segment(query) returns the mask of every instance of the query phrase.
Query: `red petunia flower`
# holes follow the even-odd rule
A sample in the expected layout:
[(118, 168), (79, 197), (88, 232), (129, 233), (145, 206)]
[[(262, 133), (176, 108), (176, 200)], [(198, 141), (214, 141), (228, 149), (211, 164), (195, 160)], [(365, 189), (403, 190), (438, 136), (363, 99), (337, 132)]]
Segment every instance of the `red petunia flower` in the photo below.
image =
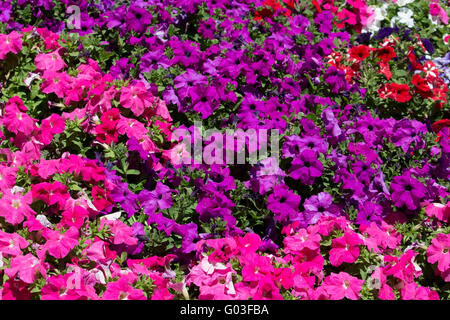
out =
[(397, 101), (398, 102), (405, 102), (409, 101), (412, 97), (410, 94), (410, 89), (408, 85), (406, 84), (401, 84), (391, 83), (390, 86), (391, 90), (393, 93), (393, 99)]
[(415, 92), (421, 95), (422, 98), (426, 99), (432, 97), (433, 95), (431, 88), (430, 88), (426, 79), (421, 77), (419, 74), (415, 74), (412, 78), (412, 81), (411, 81), (415, 88)]
[(376, 53), (377, 57), (383, 61), (384, 63), (388, 63), (392, 58), (396, 57), (396, 54), (393, 48), (389, 46), (388, 46), (377, 49), (376, 48)]
[(373, 50), (369, 47), (364, 45), (361, 45), (353, 47), (349, 50), (350, 57), (356, 60), (361, 61), (365, 60), (370, 54), (371, 50)]
[(393, 99), (398, 102), (406, 102), (408, 101), (413, 97), (410, 95), (409, 86), (406, 84), (387, 83), (377, 91), (380, 97), (384, 99), (389, 97)]

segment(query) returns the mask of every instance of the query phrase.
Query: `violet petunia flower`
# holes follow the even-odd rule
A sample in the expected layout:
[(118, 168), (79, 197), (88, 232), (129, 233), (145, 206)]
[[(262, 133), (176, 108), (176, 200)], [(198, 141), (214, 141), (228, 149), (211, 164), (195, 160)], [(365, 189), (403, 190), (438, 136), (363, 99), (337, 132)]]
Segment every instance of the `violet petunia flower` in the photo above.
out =
[(394, 205), (398, 208), (405, 206), (410, 210), (416, 210), (419, 206), (421, 200), (425, 197), (426, 193), (426, 189), (424, 185), (416, 179), (409, 174), (403, 174), (402, 176), (398, 176), (394, 177), (391, 183), (392, 195), (392, 200)]

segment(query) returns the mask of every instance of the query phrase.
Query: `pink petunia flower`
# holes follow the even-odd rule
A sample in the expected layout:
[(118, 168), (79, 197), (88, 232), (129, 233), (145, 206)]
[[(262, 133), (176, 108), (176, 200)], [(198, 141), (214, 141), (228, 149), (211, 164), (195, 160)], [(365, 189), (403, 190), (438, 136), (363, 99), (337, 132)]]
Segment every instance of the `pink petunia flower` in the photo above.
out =
[(55, 113), (52, 114), (52, 115), (45, 119), (41, 122), (39, 140), (45, 144), (49, 144), (53, 138), (54, 135), (64, 132), (65, 128), (65, 122), (63, 118), (59, 115)]
[(4, 217), (7, 222), (13, 225), (18, 225), (27, 217), (34, 215), (35, 213), (30, 207), (32, 200), (31, 193), (29, 192), (23, 196), (20, 194), (13, 194), (9, 191), (2, 195), (4, 196), (0, 200), (0, 216)]
[(401, 290), (401, 294), (402, 300), (439, 300), (439, 296), (437, 292), (427, 287), (418, 286), (416, 282), (413, 282), (405, 284)]
[(48, 241), (42, 246), (42, 250), (46, 250), (49, 254), (57, 259), (61, 259), (67, 256), (72, 249), (76, 247), (79, 243), (78, 236), (79, 238), (79, 233), (78, 229), (74, 227), (70, 227), (65, 233), (61, 234), (60, 232), (49, 229), (45, 229), (43, 233), (44, 238)]
[(449, 21), (449, 19), (446, 11), (442, 8), (438, 2), (431, 2), (429, 6), (429, 13), (431, 16), (438, 17), (443, 23), (447, 25)]
[(16, 233), (7, 233), (0, 230), (0, 251), (2, 255), (9, 255), (15, 257), (15, 256), (22, 255), (22, 250), (26, 248), (30, 244), (26, 240)]
[(55, 93), (59, 98), (63, 98), (68, 90), (71, 86), (71, 77), (67, 73), (63, 72), (58, 72), (50, 70), (45, 70), (42, 77), (44, 80), (41, 86), (42, 92), (47, 94), (51, 93)]
[(378, 298), (382, 299), (383, 300), (395, 300), (395, 295), (393, 290), (387, 283), (387, 277), (384, 273), (384, 268), (378, 267), (376, 267), (375, 271), (372, 273), (371, 278), (367, 281), (369, 281), (369, 284), (373, 281), (372, 287), (379, 290), (378, 294)]
[(0, 300), (31, 300), (32, 294), (28, 288), (28, 284), (20, 280), (8, 279), (2, 286), (0, 290)]
[(372, 222), (368, 227), (363, 225), (360, 226), (360, 231), (366, 236), (364, 239), (364, 244), (368, 246), (368, 248), (373, 250), (376, 252), (381, 252), (380, 246), (383, 249), (395, 249), (401, 243), (402, 235), (395, 231), (394, 227), (390, 226), (383, 221), (381, 227), (374, 222)]
[(75, 206), (65, 210), (61, 215), (62, 215), (61, 224), (62, 224), (66, 227), (72, 227), (72, 226), (78, 229), (82, 228), (81, 227), (89, 217), (89, 211), (84, 208), (80, 206)]
[(15, 185), (16, 181), (16, 177), (18, 169), (14, 167), (4, 166), (0, 165), (0, 190), (8, 190), (12, 188)]
[(16, 276), (21, 280), (29, 284), (33, 283), (36, 279), (37, 273), (41, 274), (46, 279), (46, 267), (42, 261), (30, 253), (26, 254), (28, 255), (22, 256), (22, 255), (14, 257), (11, 261), (10, 267), (3, 270), (8, 277), (13, 278)]
[(433, 263), (438, 262), (438, 270), (442, 272), (447, 272), (450, 268), (450, 235), (440, 233), (436, 235), (436, 236), (432, 241), (430, 246), (428, 247), (427, 252), (428, 262)]
[(253, 300), (283, 300), (283, 298), (280, 293), (279, 289), (276, 285), (273, 280), (272, 280), (268, 277), (264, 278), (261, 278), (258, 283), (257, 288), (256, 286), (257, 289), (253, 297)]
[(345, 272), (341, 272), (338, 274), (332, 273), (324, 279), (322, 285), (325, 289), (329, 295), (331, 300), (340, 300), (346, 298), (353, 300), (357, 300), (363, 284), (365, 281), (352, 276)]
[(432, 203), (428, 205), (427, 205), (425, 209), (426, 214), (430, 217), (433, 217), (439, 220), (447, 223), (450, 222), (450, 204), (446, 204), (446, 205), (438, 203)]
[(112, 200), (109, 194), (109, 191), (104, 188), (98, 187), (99, 186), (94, 186), (91, 193), (92, 195), (93, 201), (92, 201), (94, 205), (99, 211), (103, 210), (107, 208), (112, 205)]
[(255, 254), (258, 249), (262, 244), (262, 241), (259, 235), (249, 232), (250, 233), (246, 233), (244, 237), (236, 237), (236, 241), (240, 248), (239, 251), (240, 249), (241, 254), (246, 255)]
[(6, 103), (4, 116), (3, 123), (7, 129), (11, 132), (16, 134), (21, 132), (28, 137), (33, 131), (35, 127), (35, 120), (23, 111), (27, 110), (23, 103), (20, 99), (19, 103), (15, 100), (11, 99)]
[(147, 300), (146, 296), (145, 296), (143, 291), (139, 289), (134, 289), (130, 284), (126, 276), (122, 276), (119, 280), (113, 282), (109, 282), (106, 289), (101, 298), (103, 300)]
[(70, 195), (67, 191), (67, 187), (58, 181), (50, 183), (45, 182), (32, 185), (31, 191), (34, 199), (41, 200), (46, 204), (50, 206), (58, 203), (59, 208), (64, 208), (65, 203), (70, 196)]
[(95, 300), (99, 298), (98, 297), (93, 286), (87, 285), (85, 280), (82, 274), (78, 272), (73, 272), (62, 275), (60, 274), (51, 276), (46, 280), (46, 284), (41, 290), (41, 300), (84, 300), (91, 299)]
[(58, 42), (59, 36), (59, 34), (53, 32), (45, 28), (36, 28), (36, 30), (44, 41), (44, 45), (46, 50), (55, 50), (60, 48), (60, 46)]
[(286, 237), (283, 241), (285, 248), (285, 253), (292, 253), (292, 254), (301, 252), (305, 248), (315, 251), (315, 250), (319, 249), (320, 245), (321, 238), (320, 234), (313, 232), (309, 233), (306, 229), (300, 229), (296, 234), (292, 236)]
[(292, 286), (295, 293), (295, 296), (300, 297), (306, 299), (308, 298), (309, 294), (313, 288), (315, 283), (315, 276), (305, 276), (298, 274), (294, 275), (292, 281)]
[(35, 59), (35, 64), (37, 69), (41, 71), (51, 71), (56, 72), (61, 70), (67, 66), (61, 57), (58, 51), (55, 51), (50, 53), (44, 54), (38, 54)]
[(134, 119), (128, 118), (122, 116), (118, 121), (116, 126), (119, 134), (123, 135), (127, 135), (129, 138), (134, 137), (137, 139), (139, 139), (146, 134), (147, 134), (148, 130), (143, 123), (139, 122), (139, 121)]
[(274, 272), (274, 268), (271, 263), (270, 258), (265, 256), (255, 255), (249, 256), (244, 256), (239, 260), (244, 260), (245, 264), (242, 270), (242, 276), (244, 281), (258, 281)]
[(146, 108), (151, 107), (154, 101), (154, 96), (147, 90), (145, 86), (142, 82), (138, 82), (136, 85), (128, 87), (122, 87), (121, 90), (120, 102), (122, 106), (126, 108), (131, 109), (135, 116), (139, 116), (143, 114)]
[(104, 181), (105, 179), (105, 169), (104, 167), (100, 167), (94, 162), (96, 161), (88, 160), (81, 160), (74, 170), (77, 173), (78, 169), (82, 176), (83, 180), (87, 181), (88, 182), (95, 182)]
[(89, 259), (95, 262), (102, 263), (106, 263), (107, 261), (111, 261), (115, 259), (116, 255), (115, 251), (111, 251), (109, 248), (107, 243), (97, 238), (96, 238), (94, 242), (93, 242), (85, 249), (85, 253), (88, 258)]
[(134, 236), (133, 229), (125, 224), (119, 220), (110, 220), (102, 219), (100, 225), (100, 231), (104, 225), (108, 225), (110, 228), (113, 237), (112, 242), (116, 245), (121, 244), (125, 244), (131, 246), (136, 245), (138, 241), (136, 237)]
[(396, 278), (403, 282), (407, 283), (411, 282), (416, 278), (422, 274), (422, 270), (414, 261), (415, 257), (418, 253), (411, 249), (404, 253), (401, 257), (390, 256), (388, 255), (384, 256), (384, 262), (387, 264), (383, 271), (388, 277), (390, 275)]
[(9, 52), (16, 54), (22, 49), (22, 34), (15, 31), (13, 31), (7, 35), (5, 34), (0, 34), (0, 60), (4, 60)]
[(351, 231), (347, 231), (344, 236), (339, 238), (333, 239), (331, 244), (332, 248), (330, 251), (330, 257), (329, 255), (330, 263), (334, 266), (340, 266), (344, 262), (352, 263), (356, 261), (360, 253), (359, 249), (359, 245), (363, 244), (362, 240), (357, 233)]

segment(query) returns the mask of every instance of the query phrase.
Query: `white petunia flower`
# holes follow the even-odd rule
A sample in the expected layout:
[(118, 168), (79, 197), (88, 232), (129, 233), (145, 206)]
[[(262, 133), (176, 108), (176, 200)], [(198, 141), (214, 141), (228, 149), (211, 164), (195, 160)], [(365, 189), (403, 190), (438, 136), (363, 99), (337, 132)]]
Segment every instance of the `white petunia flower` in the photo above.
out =
[(395, 16), (391, 21), (391, 27), (393, 27), (396, 22), (403, 24), (409, 27), (410, 28), (414, 26), (413, 11), (407, 8), (402, 8), (398, 11), (397, 16)]
[(410, 3), (414, 2), (414, 0), (397, 0), (396, 4), (400, 7), (402, 7)]
[(384, 4), (380, 7), (378, 7), (370, 6), (374, 13), (374, 17), (372, 22), (368, 23), (368, 25), (363, 27), (363, 32), (369, 32), (373, 33), (379, 30), (381, 25), (381, 22), (386, 19), (387, 15), (387, 10), (388, 4)]

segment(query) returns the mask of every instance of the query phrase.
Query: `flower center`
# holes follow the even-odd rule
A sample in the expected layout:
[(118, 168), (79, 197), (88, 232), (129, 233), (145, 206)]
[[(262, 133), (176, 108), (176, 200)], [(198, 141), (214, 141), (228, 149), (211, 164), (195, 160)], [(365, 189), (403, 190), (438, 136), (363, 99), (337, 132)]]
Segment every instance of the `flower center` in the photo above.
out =
[(13, 208), (18, 209), (21, 205), (21, 204), (20, 200), (16, 199), (14, 199), (13, 201), (12, 199), (12, 204), (11, 204)]
[(125, 292), (120, 292), (119, 296), (119, 300), (128, 300), (129, 293)]
[(348, 281), (344, 281), (343, 284), (344, 289), (348, 289), (349, 287), (349, 282)]

